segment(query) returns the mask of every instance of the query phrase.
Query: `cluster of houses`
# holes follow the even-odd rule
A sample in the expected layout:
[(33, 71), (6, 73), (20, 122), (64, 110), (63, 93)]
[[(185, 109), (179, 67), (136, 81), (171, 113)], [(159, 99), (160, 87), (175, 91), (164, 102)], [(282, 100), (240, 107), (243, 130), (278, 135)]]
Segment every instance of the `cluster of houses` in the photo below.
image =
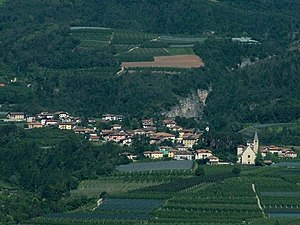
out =
[[(160, 146), (154, 151), (146, 151), (142, 154), (146, 157), (153, 159), (159, 159), (168, 158), (176, 160), (205, 160), (208, 164), (212, 164), (216, 165), (221, 163), (218, 157), (214, 156), (212, 152), (208, 149), (193, 150), (193, 146), (202, 138), (202, 133), (191, 129), (186, 129), (177, 125), (175, 120), (171, 119), (167, 119), (163, 120), (163, 127), (169, 132), (163, 132), (157, 128), (157, 122), (152, 119), (142, 119), (140, 128), (133, 130), (125, 130), (120, 124), (124, 119), (124, 115), (105, 114), (97, 121), (112, 124), (109, 129), (98, 130), (96, 126), (96, 120), (93, 118), (87, 118), (87, 127), (82, 126), (83, 119), (79, 117), (75, 117), (66, 112), (58, 112), (52, 113), (46, 112), (42, 112), (33, 116), (28, 116), (23, 112), (9, 112), (7, 115), (7, 121), (20, 121), (27, 122), (28, 129), (40, 128), (50, 126), (65, 130), (71, 130), (79, 134), (84, 134), (89, 141), (96, 142), (113, 142), (122, 145), (131, 146), (133, 141), (134, 137), (144, 136), (148, 138), (150, 145)], [(277, 147), (272, 145), (260, 147), (257, 131), (256, 131), (253, 141), (244, 146), (240, 144), (237, 148), (237, 163), (253, 165), (257, 155), (260, 152), (263, 158), (269, 154), (273, 154), (281, 158), (294, 158), (298, 157), (297, 153), (289, 148)], [(130, 153), (123, 154), (130, 159), (135, 159), (137, 156)]]
[[(237, 148), (237, 159), (238, 157), (237, 163), (243, 164), (247, 164), (251, 165), (255, 164), (255, 161), (258, 153), (262, 153), (261, 154), (264, 159), (268, 154), (271, 154), (275, 155), (280, 158), (294, 158), (298, 157), (297, 153), (294, 151), (288, 148), (278, 147), (273, 145), (269, 146), (265, 146), (259, 147), (259, 141), (257, 132), (255, 132), (253, 142), (249, 142), (246, 146), (240, 145)], [(267, 160), (263, 161), (267, 164), (271, 164), (273, 162), (269, 160)]]
[[(28, 129), (40, 128), (47, 127), (57, 127), (63, 130), (72, 130), (76, 133), (81, 134), (86, 134), (90, 141), (99, 141), (101, 137), (100, 134), (101, 134), (94, 125), (96, 124), (96, 120), (93, 118), (88, 118), (87, 121), (88, 127), (79, 126), (82, 124), (83, 120), (81, 117), (75, 117), (67, 112), (60, 111), (60, 112), (51, 113), (47, 112), (42, 112), (33, 116), (29, 116), (22, 112), (9, 112), (6, 117), (6, 121), (21, 122), (27, 122)], [(104, 114), (101, 120), (104, 122), (114, 122), (112, 121), (120, 122), (124, 119), (123, 115)]]
[(173, 120), (164, 120), (163, 122), (164, 126), (170, 130), (170, 132), (162, 132), (158, 130), (153, 119), (146, 119), (141, 121), (141, 128), (133, 130), (124, 130), (121, 125), (117, 124), (112, 125), (110, 130), (101, 130), (101, 135), (105, 141), (112, 141), (118, 143), (122, 145), (131, 145), (133, 137), (142, 135), (148, 137), (151, 145), (160, 145), (167, 141), (173, 143), (171, 144), (179, 143), (187, 149), (192, 147), (193, 145), (197, 143), (202, 134), (197, 133), (193, 130), (188, 130), (176, 125), (176, 122)]
[(58, 127), (59, 129), (72, 130), (76, 133), (89, 134), (90, 141), (97, 141), (101, 140), (106, 141), (111, 141), (123, 145), (131, 145), (134, 136), (143, 135), (150, 139), (150, 144), (154, 144), (159, 145), (165, 141), (168, 141), (174, 143), (179, 143), (183, 145), (185, 149), (191, 149), (194, 144), (196, 144), (201, 136), (201, 133), (197, 133), (192, 129), (185, 129), (177, 125), (174, 119), (167, 119), (163, 121), (164, 126), (170, 130), (170, 133), (166, 132), (160, 132), (157, 128), (155, 119), (146, 119), (141, 121), (141, 128), (133, 130), (126, 130), (117, 122), (122, 122), (125, 116), (121, 115), (107, 114), (102, 115), (101, 122), (114, 123), (109, 129), (103, 130), (98, 130), (94, 127), (96, 120), (92, 118), (88, 118), (88, 127), (81, 127), (82, 118), (73, 116), (66, 112), (58, 112), (52, 113), (46, 112), (42, 112), (34, 116), (28, 116), (23, 112), (9, 112), (7, 115), (7, 121), (20, 121), (27, 122), (28, 129), (39, 128), (49, 126)]

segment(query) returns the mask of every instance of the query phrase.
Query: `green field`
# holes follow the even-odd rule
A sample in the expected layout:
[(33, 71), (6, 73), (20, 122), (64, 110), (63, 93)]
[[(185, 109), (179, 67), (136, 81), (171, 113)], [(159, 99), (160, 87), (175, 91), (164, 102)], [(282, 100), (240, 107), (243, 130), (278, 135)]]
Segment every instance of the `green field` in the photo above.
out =
[[(151, 224), (161, 225), (166, 224), (197, 225), (211, 225), (268, 224), (272, 225), (276, 223), (281, 225), (294, 224), (299, 224), (300, 220), (296, 217), (300, 214), (300, 186), (296, 184), (300, 182), (299, 169), (284, 167), (240, 167), (242, 175), (235, 175), (231, 173), (234, 166), (226, 165), (222, 166), (203, 166), (206, 175), (198, 177), (184, 171), (122, 172), (116, 172), (106, 177), (82, 182), (77, 190), (72, 191), (72, 196), (75, 198), (81, 195), (96, 198), (106, 191), (105, 197), (98, 200), (98, 208), (96, 202), (93, 207), (81, 209), (67, 213), (52, 214), (32, 220), (27, 224), (131, 224)], [(259, 207), (256, 195), (260, 200), (262, 208)], [(275, 215), (279, 217), (268, 218)], [(294, 178), (289, 181), (289, 177)], [(287, 216), (295, 216), (290, 218)]]
[(179, 55), (194, 54), (193, 47), (195, 43), (203, 42), (206, 38), (189, 36), (184, 37), (170, 36), (160, 36), (156, 34), (123, 30), (98, 28), (86, 28), (71, 28), (71, 35), (80, 41), (79, 48), (91, 49), (104, 49), (111, 46), (117, 59), (122, 62), (139, 61), (153, 61), (155, 56), (164, 56)]
[(133, 163), (126, 165), (122, 165), (116, 168), (120, 171), (123, 172), (131, 172), (148, 171), (152, 171), (171, 170), (191, 170), (193, 166), (194, 162), (192, 161), (187, 160), (185, 161), (169, 161), (153, 162), (137, 163)]
[(156, 185), (160, 184), (160, 182), (150, 181), (136, 181), (132, 180), (126, 181), (125, 179), (121, 179), (121, 178), (116, 177), (114, 178), (100, 178), (96, 180), (90, 180), (82, 181), (79, 186), (78, 189), (71, 191), (71, 195), (74, 197), (78, 196), (97, 197), (99, 198), (102, 193), (113, 194), (118, 194), (127, 192), (133, 190), (147, 187), (149, 186)]

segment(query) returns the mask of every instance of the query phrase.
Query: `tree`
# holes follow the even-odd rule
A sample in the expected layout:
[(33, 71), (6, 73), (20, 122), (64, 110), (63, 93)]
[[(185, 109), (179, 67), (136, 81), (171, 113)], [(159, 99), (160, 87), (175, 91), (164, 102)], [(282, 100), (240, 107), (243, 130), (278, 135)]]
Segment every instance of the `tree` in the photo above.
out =
[(260, 151), (258, 151), (258, 152), (255, 159), (255, 165), (258, 166), (263, 166), (264, 164), (264, 160), (262, 155)]

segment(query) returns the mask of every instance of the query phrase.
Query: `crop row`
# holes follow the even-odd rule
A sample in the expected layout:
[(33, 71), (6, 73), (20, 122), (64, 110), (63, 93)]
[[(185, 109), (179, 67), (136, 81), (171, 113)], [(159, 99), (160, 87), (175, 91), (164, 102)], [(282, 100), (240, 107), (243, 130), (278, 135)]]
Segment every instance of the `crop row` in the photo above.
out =
[(158, 36), (156, 35), (144, 33), (123, 32), (114, 32), (113, 38), (112, 41), (113, 44), (140, 44), (146, 41), (148, 41)]
[(160, 219), (168, 219), (176, 220), (180, 219), (184, 221), (189, 221), (191, 218), (193, 221), (197, 220), (202, 223), (204, 222), (215, 223), (228, 223), (241, 222), (247, 219), (259, 218), (262, 217), (261, 213), (258, 211), (243, 211), (245, 212), (233, 211), (230, 212), (226, 211), (212, 210), (204, 212), (192, 210), (182, 209), (184, 210), (175, 210), (163, 209), (155, 212), (155, 216), (159, 218)]
[(169, 51), (167, 50), (169, 49), (163, 48), (137, 48), (129, 52), (122, 54), (125, 55), (142, 55), (157, 56), (161, 56), (170, 55)]
[(279, 206), (292, 205), (295, 207), (300, 206), (300, 197), (286, 197), (268, 196), (263, 196), (265, 197), (261, 197), (261, 201), (263, 205), (275, 205)]
[(300, 191), (300, 189), (295, 183), (291, 183), (279, 177), (257, 177), (259, 178), (255, 180), (255, 184), (258, 191), (261, 192), (284, 192), (288, 190), (289, 191)]
[(104, 49), (108, 47), (109, 43), (108, 41), (100, 41), (88, 40), (84, 40), (83, 42), (82, 40), (79, 46), (81, 48), (87, 48), (96, 49), (97, 47), (97, 49), (101, 48), (99, 49)]
[(193, 186), (205, 183), (209, 183), (219, 181), (221, 181), (225, 179), (234, 176), (230, 173), (228, 174), (223, 174), (211, 176), (205, 176), (195, 177), (185, 178), (179, 179), (175, 181), (154, 186), (148, 187), (141, 189), (135, 191), (140, 192), (171, 192), (169, 193), (181, 191), (188, 188), (193, 187)]
[(259, 209), (256, 204), (249, 205), (249, 204), (243, 205), (245, 204), (232, 204), (229, 202), (226, 204), (208, 204), (210, 203), (204, 204), (167, 204), (169, 205), (163, 207), (164, 209), (177, 210), (199, 211), (206, 212), (212, 211), (229, 212), (245, 212), (243, 211), (259, 212)]
[(149, 199), (119, 199), (105, 198), (102, 204), (98, 207), (96, 211), (98, 212), (105, 211), (137, 211), (141, 213), (147, 213), (152, 211), (162, 205), (163, 201), (159, 200)]
[(157, 39), (160, 41), (162, 41), (170, 43), (194, 43), (201, 42), (205, 41), (206, 38), (200, 37), (184, 37), (168, 36), (161, 36)]
[(222, 203), (226, 204), (230, 203), (231, 204), (256, 204), (257, 202), (255, 196), (234, 197), (226, 196), (227, 195), (221, 196), (205, 196), (205, 194), (201, 196), (193, 194), (192, 195), (188, 195), (181, 193), (180, 196), (177, 196), (171, 200), (169, 201), (173, 204), (177, 204), (179, 203), (188, 205), (193, 204), (201, 204), (205, 203), (218, 204), (222, 204)]
[(71, 218), (48, 218), (40, 217), (42, 218), (37, 218), (26, 223), (29, 224), (36, 224), (41, 225), (39, 224), (48, 225), (79, 225), (83, 224), (88, 225), (122, 225), (141, 224), (145, 224), (146, 220), (135, 220), (137, 219), (132, 220), (128, 219), (120, 219), (116, 220), (114, 219), (107, 219), (103, 220), (95, 219), (75, 218), (77, 219)]
[(193, 172), (190, 170), (167, 170), (163, 171), (151, 171), (127, 172), (119, 172), (111, 174), (111, 176), (119, 179), (123, 179), (127, 181), (129, 180), (140, 181), (150, 181), (167, 182), (179, 179), (181, 178), (193, 176)]
[(126, 193), (116, 193), (112, 195), (110, 195), (110, 197), (115, 198), (119, 198), (134, 199), (138, 199), (136, 198), (143, 199), (153, 199), (164, 200), (172, 198), (174, 194), (173, 193), (161, 192), (128, 192)]
[(146, 220), (144, 219), (149, 219), (153, 218), (153, 216), (149, 214), (140, 214), (136, 212), (131, 212), (133, 213), (127, 212), (119, 213), (115, 212), (107, 213), (101, 213), (97, 212), (99, 213), (69, 213), (53, 214), (49, 214), (45, 216), (46, 218), (53, 219), (92, 219), (105, 220), (107, 219), (112, 220), (127, 219), (132, 220), (137, 219), (141, 219)]
[(112, 35), (112, 31), (110, 30), (96, 30), (94, 31), (74, 31), (71, 33), (73, 37), (83, 40), (103, 40), (110, 39), (111, 35)]
[(215, 184), (210, 187), (208, 192), (203, 191), (200, 187), (198, 192), (197, 190), (192, 191), (195, 192), (195, 195), (200, 196), (207, 196), (222, 197), (226, 196), (228, 198), (247, 197), (251, 196), (253, 197), (255, 196), (253, 191), (252, 188), (252, 182), (246, 178), (240, 177), (235, 177), (227, 179), (223, 182), (219, 182)]
[(185, 161), (168, 161), (154, 162), (136, 163), (132, 163), (125, 165), (118, 166), (116, 169), (119, 171), (124, 172), (145, 172), (147, 171), (151, 173), (155, 171), (161, 171), (166, 170), (170, 171), (175, 170), (182, 170), (187, 171), (185, 170), (190, 170), (193, 168), (194, 162), (192, 161), (187, 160)]

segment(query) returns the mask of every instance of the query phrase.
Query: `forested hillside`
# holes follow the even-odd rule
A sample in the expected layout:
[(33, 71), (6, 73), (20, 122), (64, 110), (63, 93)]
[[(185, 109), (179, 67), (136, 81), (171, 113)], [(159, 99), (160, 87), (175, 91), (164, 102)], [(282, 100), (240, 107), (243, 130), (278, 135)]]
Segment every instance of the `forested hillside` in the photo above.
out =
[[(82, 116), (97, 116), (106, 112), (123, 113), (140, 117), (159, 114), (178, 103), (178, 98), (188, 96), (192, 90), (213, 88), (205, 112), (206, 118), (218, 127), (222, 127), (229, 122), (270, 122), (293, 121), (299, 117), (299, 75), (299, 67), (297, 63), (299, 56), (299, 49), (300, 3), (291, 0), (277, 1), (220, 1), (216, 2), (203, 0), (149, 1), (98, 1), (90, 0), (84, 1), (60, 0), (44, 1), (15, 1), (7, 0), (0, 9), (0, 58), (1, 62), (0, 81), (8, 84), (0, 90), (1, 111), (18, 110), (33, 113), (42, 110), (66, 110)], [(113, 41), (108, 44), (95, 47), (83, 47), (81, 39), (71, 33), (70, 26), (91, 26), (115, 28), (132, 31), (146, 32), (158, 35), (186, 35), (202, 37), (204, 41), (192, 45), (194, 52), (204, 59), (205, 68), (182, 71), (177, 75), (160, 73), (153, 74), (150, 69), (119, 77), (115, 75), (121, 63), (116, 43)], [(232, 37), (250, 37), (260, 44), (244, 44), (232, 41)], [(253, 64), (244, 68), (238, 67), (247, 59)], [(171, 44), (159, 43), (155, 46), (167, 47)], [(150, 46), (154, 44), (146, 41), (139, 44)], [(18, 82), (9, 83), (15, 76)]]

